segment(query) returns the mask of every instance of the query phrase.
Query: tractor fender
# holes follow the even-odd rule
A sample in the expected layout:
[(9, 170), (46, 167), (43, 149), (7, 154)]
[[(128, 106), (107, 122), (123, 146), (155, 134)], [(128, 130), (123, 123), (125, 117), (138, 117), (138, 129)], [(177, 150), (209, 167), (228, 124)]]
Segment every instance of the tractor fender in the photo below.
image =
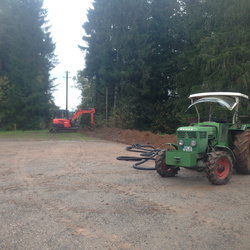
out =
[(215, 146), (215, 150), (218, 151), (224, 151), (228, 153), (232, 156), (234, 162), (235, 160), (235, 156), (232, 150), (229, 148), (225, 146), (220, 145), (216, 145), (218, 146)]
[(249, 128), (250, 128), (250, 124), (234, 124), (233, 126), (229, 128), (229, 130), (234, 131), (244, 131)]

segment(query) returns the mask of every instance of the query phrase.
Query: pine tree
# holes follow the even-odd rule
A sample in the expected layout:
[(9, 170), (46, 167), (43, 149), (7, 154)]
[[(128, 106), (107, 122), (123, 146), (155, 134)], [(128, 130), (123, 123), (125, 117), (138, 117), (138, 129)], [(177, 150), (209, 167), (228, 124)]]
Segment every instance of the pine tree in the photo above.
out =
[(131, 10), (131, 5), (136, 3), (133, 1), (108, 1), (98, 0), (93, 3), (94, 9), (90, 10), (88, 16), (88, 21), (83, 26), (87, 35), (83, 38), (88, 44), (86, 59), (85, 77), (90, 81), (94, 82), (95, 86), (95, 105), (101, 114), (105, 112), (105, 95), (107, 88), (109, 93), (109, 102), (115, 109), (117, 106), (117, 102), (121, 93), (126, 87), (128, 72), (128, 64), (130, 60), (130, 53), (127, 49), (131, 38), (131, 31), (132, 25), (128, 23), (128, 18), (131, 18), (130, 22), (134, 19), (129, 16), (128, 10)]
[(3, 115), (1, 122), (4, 126), (11, 126), (16, 123), (18, 129), (24, 129), (39, 128), (44, 126), (50, 118), (49, 110), (52, 102), (51, 89), (52, 85), (49, 79), (49, 72), (53, 67), (55, 63), (53, 54), (55, 47), (52, 41), (46, 25), (46, 10), (42, 9), (43, 0), (2, 0), (0, 7), (2, 11), (0, 17), (0, 32), (1, 36), (0, 51), (0, 55), (1, 69), (0, 74), (9, 78), (9, 88), (7, 92), (8, 98), (5, 103), (1, 108)]
[(249, 20), (250, 2), (247, 0), (230, 0), (226, 1), (220, 0), (216, 1), (208, 0), (204, 1), (194, 0), (185, 1), (185, 23), (186, 39), (187, 45), (183, 52), (179, 58), (179, 64), (181, 71), (179, 75), (179, 89), (182, 89), (182, 94), (192, 91), (194, 92), (201, 91), (238, 91), (250, 95), (249, 81), (250, 77), (249, 73), (250, 71), (249, 59), (250, 53), (250, 35)]

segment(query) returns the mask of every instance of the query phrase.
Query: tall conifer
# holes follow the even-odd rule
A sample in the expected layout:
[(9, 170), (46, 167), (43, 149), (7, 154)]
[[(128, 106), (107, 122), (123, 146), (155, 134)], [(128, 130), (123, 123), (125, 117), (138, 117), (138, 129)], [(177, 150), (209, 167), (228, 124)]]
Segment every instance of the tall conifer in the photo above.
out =
[(42, 9), (43, 0), (2, 0), (0, 6), (1, 13), (0, 14), (0, 58), (1, 66), (0, 75), (8, 77), (8, 83), (9, 87), (6, 93), (7, 99), (5, 103), (0, 106), (2, 115), (1, 124), (6, 127), (16, 124), (17, 128), (22, 129), (40, 128), (45, 126), (49, 119), (49, 110), (52, 103), (51, 88), (51, 83), (49, 79), (49, 72), (53, 67), (55, 63), (53, 53), (55, 48), (48, 31), (46, 27), (46, 10)]

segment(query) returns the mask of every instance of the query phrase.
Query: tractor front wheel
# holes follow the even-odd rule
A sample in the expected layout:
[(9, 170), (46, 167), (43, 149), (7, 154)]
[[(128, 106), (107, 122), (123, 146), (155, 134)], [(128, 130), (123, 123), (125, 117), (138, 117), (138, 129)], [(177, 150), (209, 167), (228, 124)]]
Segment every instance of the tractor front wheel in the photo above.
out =
[(232, 159), (230, 155), (227, 153), (223, 151), (215, 151), (210, 154), (208, 158), (206, 171), (208, 180), (213, 184), (216, 185), (222, 185), (227, 183), (231, 177), (233, 169)]
[(162, 177), (171, 177), (175, 176), (178, 172), (179, 171), (179, 167), (175, 167), (166, 165), (166, 151), (164, 150), (162, 151), (160, 151), (160, 152), (156, 158), (155, 163), (155, 168), (158, 174)]

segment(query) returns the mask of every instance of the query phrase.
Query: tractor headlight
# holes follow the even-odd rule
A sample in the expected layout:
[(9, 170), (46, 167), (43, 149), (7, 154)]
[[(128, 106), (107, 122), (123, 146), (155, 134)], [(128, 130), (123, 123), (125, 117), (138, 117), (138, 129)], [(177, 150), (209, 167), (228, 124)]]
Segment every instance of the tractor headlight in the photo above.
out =
[(198, 143), (194, 140), (191, 140), (190, 142), (190, 146), (195, 147), (197, 144)]
[(179, 146), (183, 146), (184, 145), (184, 141), (183, 140), (179, 140), (178, 143)]

